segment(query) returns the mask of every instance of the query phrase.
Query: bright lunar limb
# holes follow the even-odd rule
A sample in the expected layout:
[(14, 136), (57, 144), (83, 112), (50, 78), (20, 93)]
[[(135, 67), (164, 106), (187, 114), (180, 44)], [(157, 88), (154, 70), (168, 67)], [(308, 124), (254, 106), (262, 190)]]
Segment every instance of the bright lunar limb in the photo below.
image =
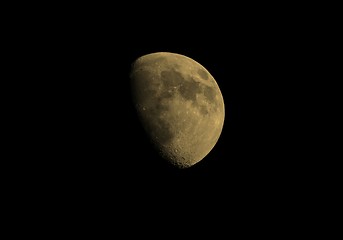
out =
[(168, 52), (156, 52), (139, 57), (132, 63), (132, 67), (130, 71), (130, 77), (133, 100), (138, 115), (141, 123), (153, 145), (162, 158), (178, 168), (187, 168), (192, 166), (202, 160), (213, 148), (217, 142), (223, 129), (225, 110), (223, 97), (217, 83), (213, 77), (204, 66), (189, 57), (180, 54)]

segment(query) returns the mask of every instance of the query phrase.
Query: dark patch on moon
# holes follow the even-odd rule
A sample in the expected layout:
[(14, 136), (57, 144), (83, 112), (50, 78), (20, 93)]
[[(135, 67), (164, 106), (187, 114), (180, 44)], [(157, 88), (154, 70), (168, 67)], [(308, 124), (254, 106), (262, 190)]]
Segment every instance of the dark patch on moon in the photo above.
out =
[(203, 105), (201, 105), (200, 108), (200, 113), (204, 115), (207, 115), (208, 113), (207, 107)]
[[(192, 101), (192, 105), (199, 108), (201, 113), (204, 115), (208, 114), (208, 111), (204, 105), (200, 106), (196, 99), (197, 94), (203, 94), (209, 103), (215, 102), (215, 98), (216, 94), (215, 90), (211, 87), (205, 85), (198, 82), (191, 77), (187, 81), (182, 74), (174, 70), (166, 70), (161, 72), (161, 78), (163, 86), (164, 91), (161, 92), (160, 95), (161, 98), (170, 98), (174, 96), (177, 89), (183, 99), (187, 100)], [(200, 69), (201, 71), (202, 77), (207, 79), (208, 75), (205, 71)]]
[(168, 91), (162, 91), (160, 94), (160, 98), (170, 98), (174, 96), (174, 94), (175, 90), (172, 90)]
[(196, 100), (196, 94), (199, 93), (200, 93), (200, 87), (198, 82), (192, 81), (184, 81), (182, 85), (180, 87), (179, 91), (182, 97), (187, 100), (191, 100), (195, 102)]
[(183, 77), (182, 77), (181, 73), (177, 72), (173, 70), (166, 70), (161, 72), (161, 79), (163, 83), (163, 84), (166, 88), (167, 89), (173, 88), (178, 86), (182, 84), (184, 81)]
[(208, 102), (212, 103), (216, 102), (215, 100), (216, 94), (215, 90), (212, 87), (204, 86), (204, 96), (207, 98)]
[(183, 81), (183, 79), (182, 75), (178, 72), (171, 70), (166, 70), (161, 72), (161, 81), (163, 88), (162, 86), (163, 91), (161, 91), (160, 96), (162, 98), (170, 98), (174, 96), (177, 89), (182, 83)]
[(163, 101), (163, 98), (162, 97), (158, 97), (157, 100), (156, 108), (159, 112), (160, 113), (165, 112), (163, 111), (168, 111), (169, 109), (169, 105), (165, 104), (161, 101)]
[(169, 97), (173, 96), (172, 92), (174, 92), (174, 89), (178, 89), (181, 96), (186, 100), (196, 101), (196, 94), (201, 92), (200, 84), (192, 79), (188, 81), (184, 79), (184, 78), (181, 73), (178, 72), (173, 70), (167, 70), (161, 72), (161, 77), (163, 84), (164, 88), (162, 89), (168, 89), (161, 94), (165, 96), (165, 97)]
[(205, 80), (208, 80), (208, 74), (205, 70), (201, 69), (197, 69), (199, 70), (197, 71), (200, 77)]

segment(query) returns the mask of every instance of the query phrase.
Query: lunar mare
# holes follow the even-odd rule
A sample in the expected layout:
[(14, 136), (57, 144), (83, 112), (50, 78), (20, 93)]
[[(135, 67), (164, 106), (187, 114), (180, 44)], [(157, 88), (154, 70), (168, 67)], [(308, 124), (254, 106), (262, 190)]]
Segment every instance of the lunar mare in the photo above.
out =
[(148, 136), (162, 158), (166, 159), (171, 164), (180, 168), (187, 168), (192, 166), (200, 161), (213, 149), (219, 138), (223, 128), (225, 111), (223, 97), (216, 81), (206, 68), (194, 60), (186, 56), (180, 54), (168, 52), (157, 52), (141, 56), (133, 62), (130, 72), (130, 81), (133, 99), (134, 104), (140, 121)]

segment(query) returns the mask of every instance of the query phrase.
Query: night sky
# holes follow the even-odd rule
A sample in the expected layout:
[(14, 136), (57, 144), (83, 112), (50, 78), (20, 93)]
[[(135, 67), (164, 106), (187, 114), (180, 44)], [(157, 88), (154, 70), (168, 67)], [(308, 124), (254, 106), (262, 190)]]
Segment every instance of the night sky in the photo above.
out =
[[(34, 148), (29, 148), (37, 160), (24, 165), (33, 169), (37, 192), (54, 195), (58, 202), (69, 200), (82, 212), (83, 207), (91, 206), (90, 211), (96, 212), (96, 206), (103, 212), (109, 211), (113, 214), (118, 209), (127, 209), (120, 217), (131, 214), (140, 220), (157, 210), (156, 218), (167, 215), (183, 218), (183, 211), (190, 211), (201, 219), (202, 214), (214, 214), (219, 212), (226, 216), (235, 216), (239, 223), (246, 215), (260, 216), (265, 208), (272, 214), (274, 207), (283, 212), (292, 211), (295, 199), (300, 199), (315, 187), (314, 170), (318, 163), (306, 157), (310, 147), (307, 140), (311, 134), (311, 123), (304, 116), (309, 107), (305, 98), (307, 73), (311, 70), (310, 61), (314, 56), (310, 39), (307, 34), (311, 30), (305, 21), (290, 21), (287, 14), (280, 12), (256, 11), (252, 7), (247, 10), (242, 8), (204, 18), (202, 14), (188, 16), (186, 11), (169, 14), (162, 12), (142, 12), (138, 15), (129, 14), (119, 15), (107, 12), (73, 12), (67, 17), (53, 19), (40, 28), (29, 30), (26, 36), (42, 36), (38, 38), (31, 37), (28, 52), (38, 58), (36, 67), (40, 69), (35, 91), (37, 93), (29, 116), (40, 116), (32, 118), (38, 140)], [(157, 155), (149, 143), (137, 118), (131, 99), (129, 80), (130, 64), (141, 55), (159, 51), (173, 52), (188, 56), (203, 65), (215, 78), (223, 95), (225, 107), (225, 120), (223, 130), (217, 143), (210, 153), (200, 162), (188, 169), (179, 170), (169, 165)]]

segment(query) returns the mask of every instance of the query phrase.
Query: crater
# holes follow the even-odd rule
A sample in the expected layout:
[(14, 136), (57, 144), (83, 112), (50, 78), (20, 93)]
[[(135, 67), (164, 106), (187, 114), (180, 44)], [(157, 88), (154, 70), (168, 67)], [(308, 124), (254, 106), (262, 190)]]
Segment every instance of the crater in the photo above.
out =
[(200, 70), (199, 68), (197, 72), (201, 78), (205, 80), (208, 80), (208, 73), (204, 70), (200, 68)]

